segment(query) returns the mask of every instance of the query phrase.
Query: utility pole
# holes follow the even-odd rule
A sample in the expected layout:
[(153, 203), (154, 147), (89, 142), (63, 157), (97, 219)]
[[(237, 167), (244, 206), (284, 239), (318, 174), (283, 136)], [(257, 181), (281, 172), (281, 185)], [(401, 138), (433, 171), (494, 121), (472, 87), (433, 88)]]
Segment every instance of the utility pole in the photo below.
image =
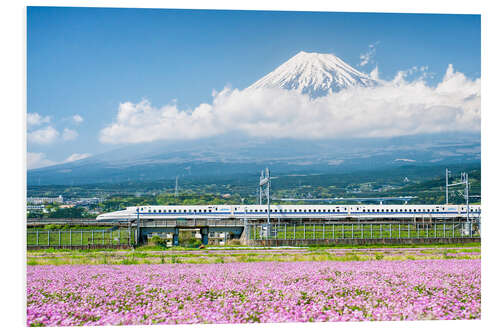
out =
[(469, 223), (469, 187), (468, 174), (464, 172), (463, 174), (462, 172), (462, 181), (465, 185), (465, 195), (467, 210), (467, 223)]
[(463, 194), (465, 198), (466, 202), (466, 216), (467, 226), (470, 232), (470, 216), (469, 195), (469, 184), (468, 175), (466, 172), (462, 172), (461, 175), (461, 181), (457, 183), (449, 184), (447, 184), (447, 189), (449, 187), (461, 185), (465, 185), (464, 194)]
[(175, 189), (175, 197), (179, 196), (178, 195), (178, 176), (176, 176)]
[(448, 197), (449, 199), (448, 192), (448, 176), (452, 174), (451, 173), (446, 167), (446, 205), (450, 204), (449, 203)]
[(248, 241), (249, 237), (248, 235), (249, 233), (248, 227), (247, 212), (247, 208), (244, 204), (244, 198), (241, 198), (241, 203), (243, 207), (244, 211), (244, 226), (245, 238), (244, 236), (245, 241)]
[[(259, 185), (259, 205), (262, 205), (262, 197), (263, 193), (262, 188), (262, 184), (260, 184)], [(264, 171), (261, 171), (260, 182), (261, 183), (264, 179)]]
[(260, 183), (259, 181), (260, 199), (260, 204), (262, 204), (262, 197), (263, 189), (264, 185), (266, 187), (264, 193), (266, 195), (267, 199), (267, 228), (266, 226), (267, 231), (266, 232), (267, 236), (269, 236), (270, 230), (270, 173), (269, 168), (266, 168), (264, 176), (264, 171), (261, 172)]

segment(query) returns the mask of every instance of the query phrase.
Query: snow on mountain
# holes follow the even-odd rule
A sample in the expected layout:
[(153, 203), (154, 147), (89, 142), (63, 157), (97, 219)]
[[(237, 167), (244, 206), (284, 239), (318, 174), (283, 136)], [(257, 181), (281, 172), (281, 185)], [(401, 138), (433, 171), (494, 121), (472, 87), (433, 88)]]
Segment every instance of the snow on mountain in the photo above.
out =
[(291, 90), (297, 90), (303, 94), (307, 94), (313, 98), (324, 96), (354, 86), (374, 86), (378, 82), (366, 74), (355, 69), (343, 61), (339, 58), (332, 54), (310, 53), (301, 51), (273, 71), (262, 78), (246, 89), (273, 88), (281, 88)]

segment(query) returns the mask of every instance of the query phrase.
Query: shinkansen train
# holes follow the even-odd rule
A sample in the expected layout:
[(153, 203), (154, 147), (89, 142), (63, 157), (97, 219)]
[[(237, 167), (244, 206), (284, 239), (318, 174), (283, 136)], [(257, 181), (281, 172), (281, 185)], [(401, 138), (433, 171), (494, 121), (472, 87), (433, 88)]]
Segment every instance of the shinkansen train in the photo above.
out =
[[(465, 219), (469, 213), (469, 218), (479, 218), (481, 213), (481, 205), (469, 205), (468, 211), (466, 205), (271, 205), (269, 214), (272, 219), (299, 219), (303, 218), (324, 219), (347, 219), (351, 220), (362, 219), (406, 219), (410, 218), (423, 219)], [(97, 217), (97, 221), (128, 221), (140, 219), (154, 220), (159, 219), (163, 220), (170, 219), (266, 219), (268, 215), (267, 205), (195, 205), (191, 206), (148, 206), (128, 207), (124, 210), (102, 214)]]

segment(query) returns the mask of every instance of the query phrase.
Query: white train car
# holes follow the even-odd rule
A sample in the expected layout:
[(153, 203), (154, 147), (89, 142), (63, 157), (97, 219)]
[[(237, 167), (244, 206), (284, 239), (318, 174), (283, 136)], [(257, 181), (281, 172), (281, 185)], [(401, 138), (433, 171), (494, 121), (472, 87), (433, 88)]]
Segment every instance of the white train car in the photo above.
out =
[[(303, 218), (345, 220), (368, 219), (407, 219), (411, 218), (422, 219), (446, 219), (467, 218), (467, 205), (333, 205), (329, 205), (271, 205), (269, 214), (272, 219), (305, 219)], [(194, 205), (190, 206), (150, 206), (128, 207), (124, 210), (102, 214), (97, 217), (97, 221), (126, 221), (140, 219), (156, 220), (177, 219), (263, 219), (268, 218), (267, 205)], [(479, 218), (481, 213), (481, 205), (469, 205), (469, 218)]]

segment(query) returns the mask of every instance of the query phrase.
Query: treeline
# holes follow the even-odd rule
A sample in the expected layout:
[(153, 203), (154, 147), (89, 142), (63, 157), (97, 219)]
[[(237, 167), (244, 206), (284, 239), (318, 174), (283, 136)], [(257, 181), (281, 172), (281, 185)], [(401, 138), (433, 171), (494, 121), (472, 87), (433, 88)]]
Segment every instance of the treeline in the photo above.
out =
[(50, 211), (46, 213), (42, 212), (32, 212), (28, 213), (27, 217), (30, 218), (92, 218), (96, 216), (95, 214), (90, 214), (88, 211), (81, 207), (61, 208), (55, 206), (54, 211)]

